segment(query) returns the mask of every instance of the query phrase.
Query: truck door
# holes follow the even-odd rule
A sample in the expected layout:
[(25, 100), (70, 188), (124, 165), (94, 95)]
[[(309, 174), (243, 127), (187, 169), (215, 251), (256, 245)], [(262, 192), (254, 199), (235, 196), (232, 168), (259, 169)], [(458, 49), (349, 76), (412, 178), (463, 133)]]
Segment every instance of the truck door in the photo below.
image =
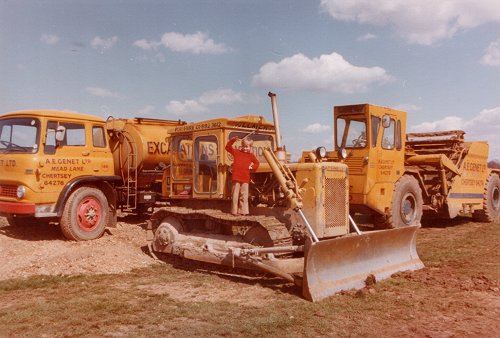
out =
[(90, 154), (92, 165), (92, 169), (95, 175), (113, 175), (114, 168), (113, 165), (113, 158), (107, 142), (105, 129), (103, 125), (91, 125), (91, 154)]
[(92, 170), (90, 167), (90, 157), (91, 149), (88, 144), (84, 123), (57, 121), (48, 121), (44, 137), (44, 141), (43, 154), (44, 152), (43, 166), (40, 168), (41, 186), (46, 193), (54, 192), (58, 194), (63, 187), (70, 181), (78, 176), (87, 175), (92, 175)]
[(382, 127), (380, 141), (380, 147), (377, 148), (377, 182), (386, 182), (392, 184), (397, 181), (402, 173), (402, 160), (404, 157), (402, 153), (401, 128), (401, 122), (392, 116), (384, 115), (382, 118)]
[(171, 193), (170, 197), (177, 198), (188, 198), (192, 196), (193, 162), (193, 143), (191, 135), (178, 135), (173, 137), (172, 142), (172, 149), (171, 160), (170, 177)]
[(207, 194), (210, 196), (217, 192), (218, 184), (218, 174), (217, 169), (219, 149), (218, 148), (218, 141), (216, 136), (212, 135), (205, 136), (196, 137), (194, 144), (194, 182), (195, 192), (201, 194)]

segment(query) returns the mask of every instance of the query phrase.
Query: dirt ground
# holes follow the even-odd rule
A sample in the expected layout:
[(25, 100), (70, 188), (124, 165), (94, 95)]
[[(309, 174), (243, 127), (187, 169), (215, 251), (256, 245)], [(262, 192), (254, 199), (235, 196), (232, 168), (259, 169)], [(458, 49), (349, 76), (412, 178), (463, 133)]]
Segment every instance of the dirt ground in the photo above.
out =
[(146, 267), (156, 262), (140, 248), (146, 245), (146, 233), (137, 221), (132, 218), (128, 220), (123, 218), (118, 223), (116, 228), (108, 228), (102, 237), (94, 241), (76, 242), (65, 240), (56, 224), (51, 224), (44, 226), (37, 226), (28, 224), (11, 228), (4, 217), (0, 217), (0, 280), (37, 275), (67, 275), (117, 273), (128, 272), (135, 268)]
[[(419, 315), (411, 320), (411, 328), (407, 327), (407, 318), (401, 320), (401, 332), (414, 332), (415, 336), (438, 337), (473, 336), (500, 336), (500, 325), (498, 319), (500, 315), (500, 251), (500, 228), (498, 224), (488, 226), (488, 235), (483, 235), (484, 224), (470, 222), (466, 218), (433, 225), (425, 224), (419, 231), (417, 248), (421, 258), (426, 265), (425, 269), (409, 273), (400, 273), (399, 277), (427, 286), (415, 292), (406, 290), (400, 294), (412, 298), (417, 307), (444, 294), (447, 298), (439, 307), (439, 313), (419, 311)], [(146, 236), (144, 224), (132, 218), (120, 218), (116, 228), (108, 229), (102, 238), (87, 242), (74, 242), (65, 240), (56, 225), (41, 227), (27, 224), (15, 227), (9, 226), (4, 218), (0, 218), (0, 280), (5, 280), (36, 275), (66, 275), (122, 273), (160, 263), (146, 253)], [(264, 284), (240, 283), (224, 279), (215, 288), (203, 293), (200, 289), (186, 290), (181, 280), (165, 285), (150, 285), (147, 292), (167, 294), (179, 301), (215, 302), (225, 300), (258, 306), (265, 306), (266, 302), (279, 296)], [(383, 320), (388, 314), (381, 313), (379, 318), (371, 318), (378, 321), (378, 333), (396, 337), (398, 331), (384, 331)], [(376, 291), (368, 288), (353, 294), (355, 298)], [(463, 307), (480, 309), (471, 316), (471, 311), (462, 311)], [(477, 243), (485, 243), (481, 248), (477, 248)], [(392, 323), (395, 319), (387, 318), (387, 323)], [(453, 252), (458, 254), (454, 260)], [(401, 299), (396, 294), (394, 299)]]

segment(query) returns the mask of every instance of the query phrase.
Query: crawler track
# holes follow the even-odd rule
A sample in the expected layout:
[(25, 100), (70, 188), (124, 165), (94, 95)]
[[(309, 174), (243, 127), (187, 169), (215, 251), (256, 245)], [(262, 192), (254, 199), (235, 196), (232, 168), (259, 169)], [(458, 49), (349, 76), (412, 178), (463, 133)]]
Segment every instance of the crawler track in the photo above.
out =
[(273, 216), (235, 216), (218, 210), (210, 209), (193, 209), (182, 207), (165, 207), (156, 211), (151, 218), (153, 231), (157, 228), (166, 217), (171, 216), (178, 219), (183, 223), (183, 232), (195, 232), (202, 231), (208, 233), (231, 235), (239, 238), (252, 244), (263, 246), (277, 246), (292, 245), (292, 238), (286, 226)]

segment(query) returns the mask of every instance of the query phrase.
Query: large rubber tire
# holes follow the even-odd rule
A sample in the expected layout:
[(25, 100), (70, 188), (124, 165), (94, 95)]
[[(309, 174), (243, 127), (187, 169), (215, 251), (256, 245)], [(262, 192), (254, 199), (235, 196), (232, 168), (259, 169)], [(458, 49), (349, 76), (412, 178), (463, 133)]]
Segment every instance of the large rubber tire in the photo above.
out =
[(396, 183), (394, 188), (392, 200), (388, 215), (386, 215), (385, 222), (385, 228), (398, 228), (413, 225), (421, 226), (420, 222), (423, 214), (423, 206), (422, 191), (416, 179), (412, 176), (408, 175), (403, 175)]
[(483, 201), (483, 210), (478, 210), (474, 212), (473, 217), (475, 220), (483, 222), (500, 222), (500, 179), (497, 173), (492, 173), (486, 181), (484, 190)]
[(71, 240), (79, 241), (92, 240), (101, 237), (105, 230), (108, 221), (110, 221), (110, 212), (107, 198), (101, 190), (95, 188), (85, 187), (81, 187), (74, 191), (70, 196), (66, 202), (60, 222), (60, 227), (65, 237)]

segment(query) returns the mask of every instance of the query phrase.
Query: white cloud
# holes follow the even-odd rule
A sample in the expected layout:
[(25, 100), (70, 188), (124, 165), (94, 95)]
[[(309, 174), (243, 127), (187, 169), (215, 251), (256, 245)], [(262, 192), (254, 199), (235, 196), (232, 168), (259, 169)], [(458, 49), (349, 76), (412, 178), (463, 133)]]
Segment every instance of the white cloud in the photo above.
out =
[(389, 81), (392, 79), (383, 68), (377, 67), (361, 67), (355, 66), (346, 61), (343, 56), (334, 52), (328, 55), (322, 55), (318, 58), (314, 58), (310, 59), (302, 54), (297, 54), (283, 59), (277, 63), (273, 62), (269, 62), (261, 67), (258, 74), (253, 76), (253, 84), (264, 87), (283, 88), (288, 88), (298, 90), (323, 91), (346, 93), (351, 93), (365, 91), (369, 85), (376, 83), (381, 84)]
[(356, 39), (359, 41), (365, 41), (375, 39), (378, 37), (376, 35), (369, 33), (366, 34), (362, 36), (360, 36)]
[(335, 19), (346, 21), (353, 21), (363, 24), (382, 26), (391, 25), (397, 34), (410, 43), (417, 44), (430, 45), (441, 39), (450, 38), (460, 31), (472, 28), (488, 22), (500, 22), (500, 1), (494, 0), (442, 0), (438, 1), (432, 0), (321, 0), (320, 7)]
[(195, 100), (188, 100), (182, 101), (172, 100), (167, 104), (166, 108), (167, 112), (176, 115), (180, 116), (196, 114), (203, 113), (208, 111), (208, 107), (202, 104)]
[(103, 51), (111, 49), (119, 40), (118, 36), (114, 36), (110, 38), (102, 38), (99, 36), (97, 36), (92, 39), (91, 43), (91, 47), (95, 49), (100, 49), (102, 53)]
[(162, 36), (160, 41), (149, 41), (145, 39), (136, 40), (133, 44), (133, 46), (149, 51), (156, 50), (161, 46), (162, 46), (175, 52), (185, 52), (195, 54), (223, 54), (232, 50), (228, 47), (221, 43), (216, 43), (213, 39), (209, 38), (209, 34), (202, 32), (197, 32), (193, 34), (183, 34), (175, 32), (167, 32)]
[(139, 40), (136, 40), (133, 44), (133, 46), (140, 48), (144, 50), (150, 51), (151, 50), (156, 50), (161, 44), (161, 43), (153, 41), (150, 41), (143, 39)]
[(486, 65), (495, 66), (500, 66), (500, 38), (490, 43), (488, 47), (484, 56), (482, 57), (481, 62)]
[(399, 104), (394, 107), (394, 109), (403, 111), (408, 112), (415, 112), (420, 110), (423, 109), (419, 106), (411, 104)]
[(248, 99), (247, 95), (228, 89), (218, 89), (203, 93), (202, 95), (197, 98), (183, 101), (171, 100), (166, 107), (167, 112), (176, 115), (186, 115), (204, 113), (209, 111), (210, 106), (219, 104), (226, 105), (238, 102), (243, 102)]
[(490, 150), (490, 159), (500, 159), (500, 106), (490, 109), (485, 109), (471, 119), (466, 119), (459, 117), (452, 116), (446, 117), (440, 120), (429, 122), (425, 122), (410, 128), (411, 132), (428, 132), (448, 130), (463, 130), (466, 132), (465, 139), (470, 141), (479, 140), (485, 140), (489, 142)]
[(41, 38), (40, 39), (41, 42), (48, 45), (54, 45), (58, 43), (60, 39), (57, 35), (47, 34), (42, 34)]
[(193, 34), (188, 34), (184, 35), (179, 33), (171, 32), (163, 35), (161, 40), (164, 46), (174, 51), (181, 52), (188, 52), (196, 54), (221, 54), (227, 52), (229, 49), (222, 44), (215, 43), (212, 39), (208, 38), (208, 34), (200, 32)]
[(309, 125), (305, 128), (302, 131), (306, 133), (310, 133), (314, 134), (324, 132), (332, 130), (330, 129), (332, 128), (328, 125), (324, 125), (319, 123), (314, 123)]
[(226, 105), (238, 102), (243, 102), (245, 99), (245, 95), (242, 93), (234, 91), (230, 89), (218, 89), (216, 90), (208, 91), (200, 96), (198, 100), (201, 103), (205, 105), (224, 104)]
[(137, 114), (140, 116), (147, 116), (154, 112), (155, 111), (155, 107), (151, 105), (148, 105), (144, 107), (137, 111)]
[(95, 87), (87, 87), (86, 89), (87, 93), (88, 93), (94, 96), (105, 98), (109, 97), (114, 98), (119, 98), (120, 96), (119, 94), (110, 90), (105, 88)]

